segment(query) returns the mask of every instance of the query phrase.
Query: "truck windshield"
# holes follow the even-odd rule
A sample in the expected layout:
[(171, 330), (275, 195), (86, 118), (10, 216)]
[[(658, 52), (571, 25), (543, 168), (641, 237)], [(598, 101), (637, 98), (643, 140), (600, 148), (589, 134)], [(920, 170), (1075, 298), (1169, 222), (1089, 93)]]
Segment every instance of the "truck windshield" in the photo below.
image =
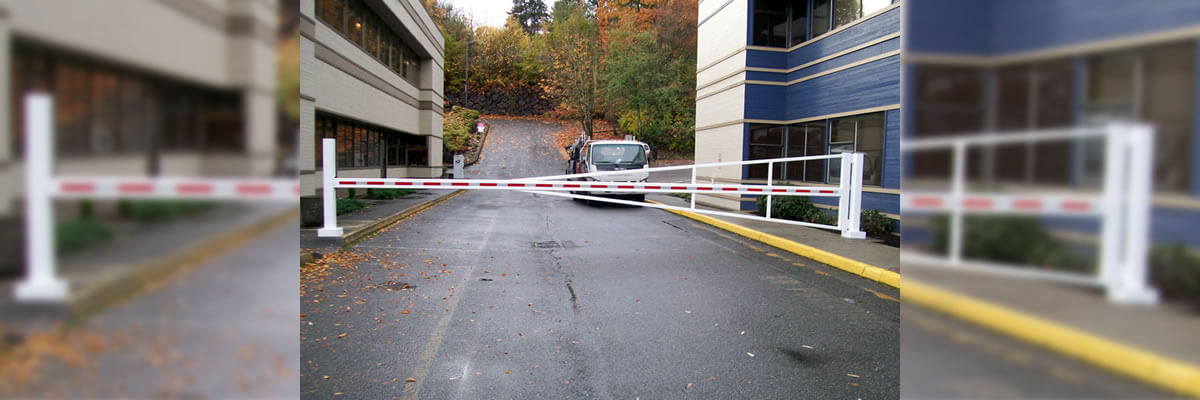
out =
[(591, 152), (592, 162), (594, 164), (610, 163), (615, 164), (646, 164), (646, 156), (644, 148), (639, 144), (601, 144), (592, 146)]

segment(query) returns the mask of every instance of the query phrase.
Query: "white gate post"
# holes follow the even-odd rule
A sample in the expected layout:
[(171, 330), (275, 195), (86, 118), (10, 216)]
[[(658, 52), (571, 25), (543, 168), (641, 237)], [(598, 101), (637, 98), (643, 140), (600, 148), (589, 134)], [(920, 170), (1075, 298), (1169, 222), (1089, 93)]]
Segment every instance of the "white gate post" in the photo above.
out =
[(1139, 304), (1152, 305), (1158, 302), (1158, 292), (1147, 285), (1147, 245), (1149, 240), (1150, 196), (1154, 178), (1153, 174), (1154, 130), (1151, 126), (1139, 124), (1122, 126), (1127, 129), (1126, 142), (1128, 150), (1126, 162), (1129, 173), (1126, 183), (1128, 190), (1123, 192), (1127, 195), (1125, 219), (1122, 258), (1119, 264), (1119, 272), (1113, 274), (1107, 295), (1111, 301), (1124, 304)]
[[(842, 181), (844, 189), (848, 180), (847, 192), (842, 192), (840, 199), (844, 206), (839, 207), (839, 220), (838, 224), (844, 238), (863, 239), (867, 236), (861, 229), (860, 224), (861, 215), (862, 181), (864, 169), (864, 153), (853, 153), (843, 156), (843, 177)], [(846, 167), (848, 163), (850, 174), (846, 176)], [(842, 218), (843, 210), (846, 215)]]
[(55, 272), (54, 235), (54, 220), (51, 208), (50, 187), (52, 178), (53, 120), (53, 101), (51, 95), (44, 93), (34, 93), (25, 97), (25, 207), (26, 259), (27, 273), (25, 279), (15, 286), (15, 298), (20, 301), (58, 301), (67, 298), (67, 282), (58, 277)]
[(773, 194), (772, 196), (773, 180), (773, 162), (768, 162), (767, 181), (767, 193), (765, 215), (766, 218), (771, 218), (772, 212)]
[[(696, 184), (697, 173), (697, 169), (694, 165), (691, 169), (691, 184), (694, 185)], [(696, 199), (697, 193), (693, 193), (689, 196), (690, 200), (690, 205), (691, 209), (696, 209)]]
[(963, 203), (965, 196), (966, 142), (963, 138), (954, 142), (953, 150), (952, 183), (950, 201), (952, 203), (949, 223), (950, 227), (948, 234), (949, 244), (949, 259), (952, 264), (959, 265), (962, 260), (962, 255), (963, 217)]
[(1104, 128), (1107, 133), (1103, 136), (1105, 148), (1102, 197), (1101, 239), (1099, 253), (1098, 275), (1105, 288), (1107, 293), (1113, 293), (1120, 274), (1123, 236), (1125, 220), (1122, 216), (1126, 206), (1122, 192), (1133, 189), (1125, 186), (1127, 182), (1123, 177), (1128, 173), (1127, 150), (1126, 140), (1129, 132), (1124, 132), (1124, 126), (1114, 123), (1108, 123)]
[(336, 175), (336, 162), (335, 139), (326, 138), (322, 140), (322, 181), (324, 226), (318, 230), (318, 237), (340, 237), (343, 233), (343, 228), (337, 226), (336, 207), (336, 192), (334, 187)]

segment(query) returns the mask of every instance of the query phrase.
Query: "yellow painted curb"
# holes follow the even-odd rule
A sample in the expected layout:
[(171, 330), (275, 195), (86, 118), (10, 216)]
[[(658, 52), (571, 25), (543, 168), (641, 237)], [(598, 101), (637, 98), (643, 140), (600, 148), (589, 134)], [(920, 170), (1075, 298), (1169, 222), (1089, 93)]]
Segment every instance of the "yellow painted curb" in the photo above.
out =
[(1016, 338), (1093, 364), (1142, 381), (1186, 395), (1200, 398), (1200, 366), (1172, 359), (1048, 321), (1040, 318), (966, 296), (910, 280), (905, 282), (901, 292), (902, 300), (948, 314), (952, 316)]
[[(886, 285), (899, 288), (901, 280), (900, 274), (881, 268), (773, 235), (761, 232), (715, 218), (691, 212), (666, 209), (666, 211), (702, 222), (740, 235), (840, 269)], [(646, 199), (647, 202), (661, 205), (665, 204)]]

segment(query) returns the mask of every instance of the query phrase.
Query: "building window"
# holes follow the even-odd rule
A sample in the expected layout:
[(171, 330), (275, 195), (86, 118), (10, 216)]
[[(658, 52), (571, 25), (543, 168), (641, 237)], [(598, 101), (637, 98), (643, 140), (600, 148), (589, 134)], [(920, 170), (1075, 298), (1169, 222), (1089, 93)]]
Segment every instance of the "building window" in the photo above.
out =
[(811, 0), (768, 0), (759, 0), (754, 3), (753, 18), (753, 45), (779, 47), (793, 47), (880, 10), (891, 4), (890, 0)]
[(1154, 174), (1155, 178), (1154, 187), (1158, 191), (1187, 193), (1191, 177), (1190, 163), (1181, 161), (1200, 156), (1192, 153), (1194, 135), (1196, 71), (1195, 41), (1190, 41), (1159, 46), (1145, 50), (1142, 70), (1144, 75), (1142, 103), (1140, 107), (1140, 119), (1152, 123), (1156, 129), (1156, 144)]
[(788, 6), (786, 0), (759, 0), (755, 2), (754, 17), (754, 44), (763, 46), (780, 47), (788, 47), (788, 33), (789, 23), (787, 10)]
[(320, 0), (318, 12), (318, 18), (327, 23), (335, 30), (341, 32), (345, 30), (345, 5), (344, 0)]
[(388, 166), (414, 166), (427, 167), (426, 138), (422, 136), (409, 135), (393, 130), (365, 123), (318, 113), (315, 122), (315, 168), (321, 168), (322, 154), (321, 138), (336, 138), (337, 168), (368, 168)]
[(831, 30), (830, 25), (831, 0), (812, 0), (811, 25), (811, 38), (817, 37)]
[[(754, 160), (784, 157), (784, 138), (787, 127), (782, 125), (751, 125), (750, 132), (749, 159)], [(749, 178), (767, 179), (767, 164), (754, 164), (748, 166)], [(781, 180), (785, 179), (781, 172), (782, 164), (776, 163), (774, 167), (773, 178)]]
[[(880, 186), (882, 181), (882, 166), (885, 129), (884, 113), (880, 112), (837, 119), (816, 121), (785, 126), (779, 125), (750, 125), (750, 159), (785, 158), (854, 152), (864, 152), (864, 164), (863, 181), (864, 185)], [(840, 175), (840, 162), (836, 160), (805, 160), (799, 162), (777, 163), (772, 174), (773, 179), (793, 182), (838, 183)], [(767, 165), (763, 164), (748, 166), (747, 177), (751, 179), (767, 179)], [(827, 125), (829, 129), (829, 138), (825, 137)]]
[[(831, 126), (829, 149), (830, 155), (845, 152), (864, 152), (863, 184), (877, 186), (881, 184), (882, 173), (883, 145), (885, 129), (883, 112), (830, 120)], [(829, 162), (827, 183), (840, 183), (840, 162)]]
[(107, 63), (31, 41), (18, 40), (13, 43), (11, 84), (12, 114), (11, 137), (14, 154), (23, 155), (23, 137), (24, 97), (31, 92), (50, 92), (54, 97), (55, 152), (62, 157), (117, 155), (143, 155), (152, 160), (164, 151), (244, 151), (244, 135), (242, 97), (238, 92), (199, 87), (144, 72)]
[(317, 9), (319, 19), (344, 36), (372, 57), (413, 85), (417, 85), (420, 65), (418, 57), (383, 20), (360, 0), (318, 0)]

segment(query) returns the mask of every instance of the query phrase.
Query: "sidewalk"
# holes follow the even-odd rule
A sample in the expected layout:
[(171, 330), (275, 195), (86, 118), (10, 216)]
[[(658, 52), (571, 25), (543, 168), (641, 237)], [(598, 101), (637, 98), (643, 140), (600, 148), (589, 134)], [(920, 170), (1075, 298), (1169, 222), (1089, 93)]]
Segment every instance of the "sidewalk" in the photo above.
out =
[(400, 198), (388, 200), (377, 200), (363, 199), (369, 206), (337, 217), (338, 226), (343, 228), (344, 234), (340, 237), (317, 237), (318, 227), (308, 227), (300, 230), (300, 246), (302, 250), (325, 250), (320, 252), (325, 253), (354, 242), (386, 226), (417, 212), (447, 200), (463, 191), (431, 190), (423, 190)]
[(129, 295), (185, 266), (222, 250), (234, 242), (295, 217), (297, 210), (295, 204), (249, 203), (232, 203), (199, 214), (160, 224), (153, 224), (120, 237), (112, 242), (58, 257), (57, 273), (69, 282), (70, 294), (66, 302), (41, 304), (17, 303), (13, 297), (14, 287), (20, 278), (0, 282), (0, 328), (22, 334), (53, 327), (68, 319), (102, 308), (117, 298)]
[[(899, 248), (887, 245), (870, 238), (862, 240), (842, 238), (838, 232), (813, 228), (721, 216), (707, 216), (712, 218), (809, 246), (842, 257), (894, 272), (899, 272)], [(647, 199), (668, 205), (684, 207), (690, 207), (690, 201), (669, 195), (657, 194), (649, 194)], [(710, 210), (727, 211), (701, 205), (697, 203), (697, 208)]]
[(1196, 339), (1200, 329), (1200, 313), (1175, 304), (1165, 303), (1155, 306), (1122, 306), (1109, 302), (1101, 291), (1043, 281), (905, 264), (905, 286), (902, 292), (903, 299), (1001, 332), (1044, 347), (1142, 380), (1146, 382), (1195, 396), (1200, 396), (1200, 349)]

